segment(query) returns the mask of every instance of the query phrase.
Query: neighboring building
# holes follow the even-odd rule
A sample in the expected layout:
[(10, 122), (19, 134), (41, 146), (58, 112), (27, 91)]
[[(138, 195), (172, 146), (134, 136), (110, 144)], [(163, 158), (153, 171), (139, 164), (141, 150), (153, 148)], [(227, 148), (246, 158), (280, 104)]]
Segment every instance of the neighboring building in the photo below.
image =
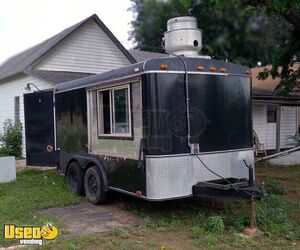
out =
[[(0, 133), (2, 129), (3, 123), (6, 119), (19, 120), (24, 127), (23, 94), (26, 93), (25, 88), (28, 83), (32, 83), (42, 90), (52, 88), (55, 84), (107, 71), (133, 63), (136, 61), (95, 14), (88, 18), (66, 29), (58, 34), (39, 44), (9, 59), (0, 66)], [(23, 155), (25, 155), (25, 148), (24, 133), (25, 129), (23, 126)]]
[[(260, 142), (264, 144), (266, 150), (272, 150), (277, 149), (277, 150), (293, 146), (293, 142), (292, 138), (296, 133), (300, 124), (300, 95), (298, 91), (293, 91), (288, 97), (280, 97), (276, 95), (276, 90), (280, 83), (280, 78), (273, 79), (271, 76), (264, 80), (257, 80), (258, 73), (263, 71), (265, 67), (259, 67), (252, 69), (253, 101), (253, 128), (257, 134)], [(293, 67), (299, 67), (300, 63), (296, 63)]]

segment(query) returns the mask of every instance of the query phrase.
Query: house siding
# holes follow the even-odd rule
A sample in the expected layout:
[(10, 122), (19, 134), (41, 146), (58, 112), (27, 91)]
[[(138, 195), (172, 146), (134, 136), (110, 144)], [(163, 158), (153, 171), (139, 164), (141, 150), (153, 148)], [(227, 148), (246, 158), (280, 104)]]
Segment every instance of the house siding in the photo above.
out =
[(119, 49), (93, 20), (91, 20), (81, 27), (48, 53), (44, 55), (42, 60), (36, 65), (35, 69), (44, 70), (66, 71), (73, 72), (100, 73), (121, 67), (130, 64), (129, 60), (124, 55)]
[(267, 127), (266, 110), (266, 106), (262, 105), (255, 105), (257, 104), (253, 105), (253, 128), (257, 134), (260, 142), (261, 143), (265, 145), (266, 148), (267, 144)]
[(292, 107), (284, 106), (282, 107), (281, 108), (281, 131), (280, 135), (281, 137), (280, 144), (281, 148), (286, 148), (286, 137), (289, 136), (294, 136), (297, 130), (297, 118), (296, 120), (297, 112), (297, 107)]
[[(253, 128), (257, 134), (260, 142), (264, 144), (266, 150), (276, 149), (276, 123), (267, 123), (267, 105), (261, 105), (253, 104)], [(280, 131), (281, 129), (280, 138), (280, 147), (285, 149), (286, 145), (286, 136), (290, 135), (294, 135), (296, 132), (296, 107), (292, 107), (283, 106), (281, 109), (281, 122)]]
[(3, 131), (3, 123), (8, 119), (14, 121), (15, 117), (15, 97), (19, 96), (20, 100), (20, 106), (19, 113), (20, 121), (22, 125), (22, 155), (24, 158), (26, 154), (25, 147), (25, 133), (24, 116), (24, 112), (23, 93), (30, 93), (25, 91), (25, 87), (27, 83), (32, 82), (36, 84), (40, 89), (47, 89), (53, 87), (53, 85), (42, 80), (23, 74), (19, 74), (12, 79), (3, 83), (0, 82), (0, 98), (1, 102), (0, 103), (0, 133), (4, 132)]

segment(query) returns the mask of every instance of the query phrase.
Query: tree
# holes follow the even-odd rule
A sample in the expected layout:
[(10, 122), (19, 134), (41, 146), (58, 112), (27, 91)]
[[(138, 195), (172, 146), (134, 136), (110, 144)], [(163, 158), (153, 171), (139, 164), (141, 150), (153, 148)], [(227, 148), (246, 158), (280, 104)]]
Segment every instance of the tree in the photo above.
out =
[[(197, 19), (199, 28), (201, 28), (203, 33), (203, 46), (202, 53), (213, 57), (217, 59), (227, 59), (233, 62), (253, 66), (259, 61), (266, 64), (272, 61), (276, 51), (280, 44), (284, 44), (290, 32), (290, 25), (281, 17), (276, 17), (270, 14), (264, 9), (247, 5), (242, 5), (238, 0), (202, 0), (193, 8), (192, 13)], [(167, 20), (172, 17), (182, 15), (186, 15), (192, 1), (186, 0), (132, 0), (133, 4), (132, 10), (136, 13), (136, 19), (132, 22), (133, 28), (130, 35), (131, 39), (135, 42), (135, 48), (143, 50), (162, 52), (161, 39), (166, 28)]]
[(136, 19), (132, 23), (133, 29), (130, 33), (130, 39), (136, 43), (135, 48), (147, 51), (160, 52), (165, 52), (161, 46), (161, 41), (163, 33), (166, 31), (166, 25), (167, 21), (172, 15), (172, 13), (182, 13), (186, 11), (186, 9), (183, 5), (181, 1), (172, 1), (172, 4), (165, 1), (151, 0), (132, 0), (133, 4), (132, 10), (136, 15)]
[(279, 16), (285, 19), (292, 26), (291, 31), (288, 38), (285, 43), (280, 44), (276, 54), (273, 58), (272, 63), (272, 69), (261, 72), (259, 78), (264, 79), (270, 75), (274, 78), (279, 76), (281, 80), (278, 91), (278, 95), (288, 95), (292, 89), (300, 86), (300, 66), (293, 68), (294, 62), (300, 59), (300, 1), (282, 0), (242, 0), (243, 4), (261, 8), (268, 13), (274, 16)]

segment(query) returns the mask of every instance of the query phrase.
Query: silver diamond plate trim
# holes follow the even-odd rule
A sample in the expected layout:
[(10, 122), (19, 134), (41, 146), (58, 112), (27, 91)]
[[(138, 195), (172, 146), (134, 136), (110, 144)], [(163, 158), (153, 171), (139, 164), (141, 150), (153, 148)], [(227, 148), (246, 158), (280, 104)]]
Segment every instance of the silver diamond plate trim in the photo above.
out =
[[(192, 186), (196, 184), (200, 181), (208, 181), (220, 178), (218, 177), (207, 170), (195, 156), (191, 155), (185, 155), (183, 156), (167, 156), (155, 158), (146, 157), (146, 176), (147, 198), (152, 199), (167, 199), (193, 195), (192, 194)], [(231, 177), (238, 178), (248, 178), (248, 169), (244, 164), (243, 159), (254, 166), (254, 153), (252, 149), (250, 150), (212, 153), (199, 155), (203, 162), (211, 169), (225, 178)]]

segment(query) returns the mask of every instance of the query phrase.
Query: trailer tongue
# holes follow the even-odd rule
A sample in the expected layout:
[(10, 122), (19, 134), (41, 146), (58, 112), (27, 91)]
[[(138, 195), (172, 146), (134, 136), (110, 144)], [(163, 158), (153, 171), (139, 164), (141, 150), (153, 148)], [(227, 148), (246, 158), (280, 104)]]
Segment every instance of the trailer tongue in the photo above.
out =
[(193, 196), (198, 197), (219, 197), (235, 199), (249, 199), (257, 198), (261, 199), (266, 197), (266, 193), (262, 186), (258, 187), (254, 186), (254, 169), (252, 165), (248, 165), (244, 159), (243, 161), (249, 172), (249, 179), (244, 178), (240, 179), (236, 178), (224, 178), (210, 169), (198, 156), (199, 160), (203, 166), (217, 176), (222, 178), (220, 179), (199, 182), (193, 186)]
[(236, 178), (228, 178), (227, 180), (232, 183), (230, 185), (225, 181), (221, 179), (205, 182), (200, 182), (193, 186), (193, 196), (198, 197), (205, 198), (214, 197), (234, 199), (249, 199), (252, 197), (260, 199), (266, 197), (265, 191), (261, 188), (256, 187), (252, 187), (248, 185), (248, 181), (235, 179)]

